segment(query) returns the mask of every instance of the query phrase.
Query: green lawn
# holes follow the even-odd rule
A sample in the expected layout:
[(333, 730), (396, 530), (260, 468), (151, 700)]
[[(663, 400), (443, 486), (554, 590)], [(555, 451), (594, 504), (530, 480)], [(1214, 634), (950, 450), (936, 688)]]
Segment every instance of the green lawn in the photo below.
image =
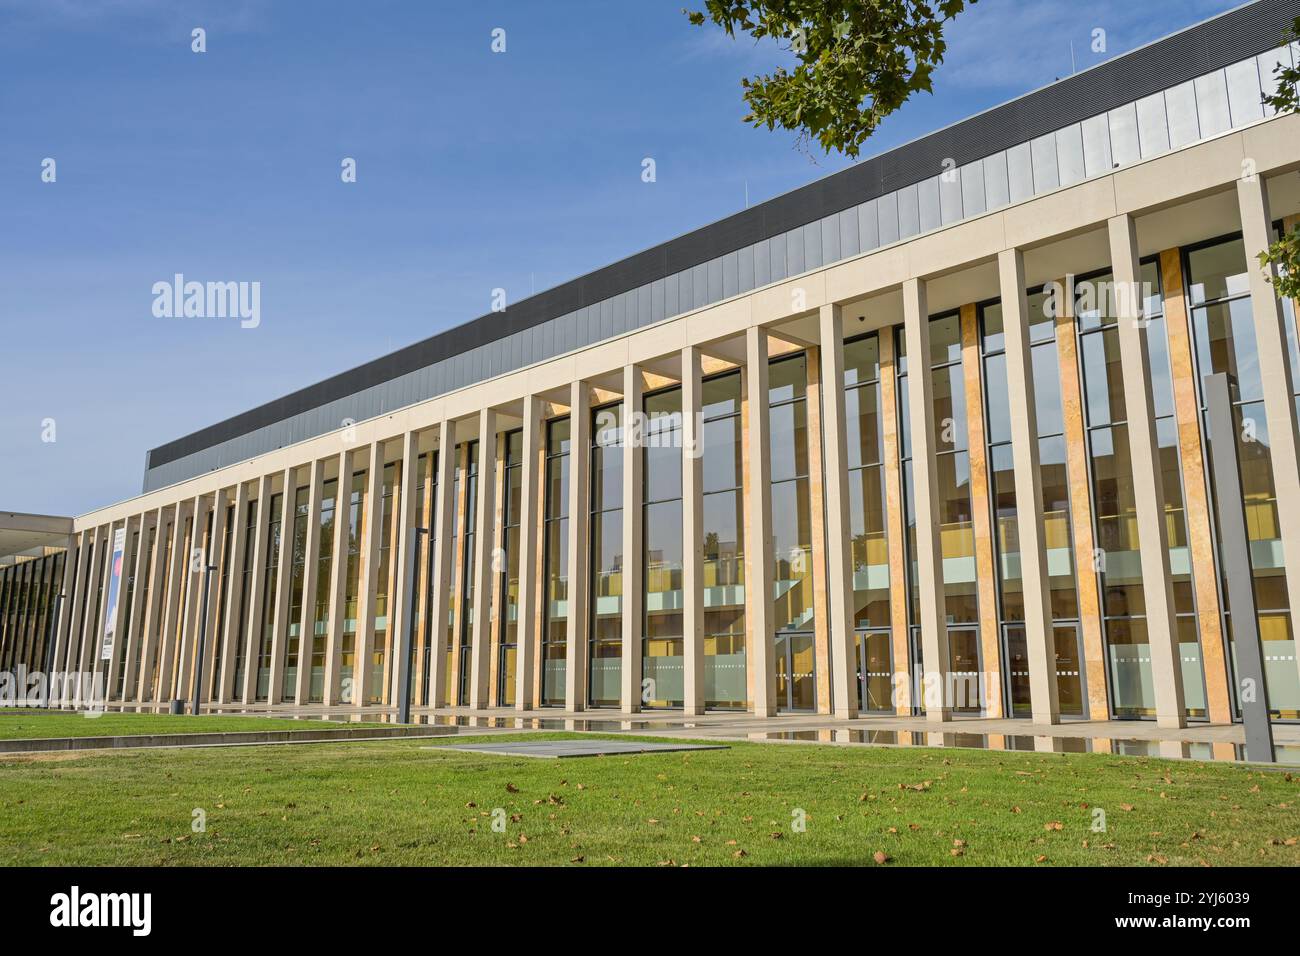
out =
[[(1092, 865), (1300, 864), (1300, 779), (1231, 765), (1103, 755), (1062, 755), (964, 750), (743, 743), (724, 751), (550, 760), (457, 753), (427, 739), (302, 746), (119, 752), (0, 760), (0, 864), (487, 864), (658, 865), (871, 864), (878, 851), (889, 865), (943, 864)], [(206, 812), (206, 833), (191, 832), (194, 810)], [(1093, 832), (1094, 808), (1104, 808), (1107, 832)], [(494, 810), (506, 832), (493, 831)], [(791, 825), (802, 814), (803, 833)]]
[(193, 717), (181, 715), (122, 713), (108, 712), (96, 717), (87, 717), (84, 713), (0, 708), (0, 739), (74, 737), (89, 737), (167, 733), (318, 729), (322, 727), (345, 727), (358, 725), (320, 720), (295, 720), (278, 717), (227, 715)]

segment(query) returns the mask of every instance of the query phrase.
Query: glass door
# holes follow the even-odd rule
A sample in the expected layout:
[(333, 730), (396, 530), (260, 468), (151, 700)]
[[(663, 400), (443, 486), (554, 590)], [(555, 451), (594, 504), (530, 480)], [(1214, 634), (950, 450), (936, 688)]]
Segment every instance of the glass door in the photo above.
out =
[(1003, 626), (1003, 658), (1005, 662), (1005, 708), (1008, 716), (1026, 718), (1031, 716), (1030, 681), (1025, 627), (1021, 624), (1009, 624)]
[(892, 698), (893, 682), (891, 632), (886, 630), (858, 631), (858, 670), (859, 704), (860, 709), (867, 712), (892, 713), (894, 709)]
[[(1079, 625), (1072, 623), (1055, 625), (1053, 634), (1055, 649), (1055, 677), (1057, 684), (1060, 714), (1067, 716), (1084, 716), (1084, 682)], [(1026, 634), (1023, 624), (1004, 625), (1004, 653), (1006, 662), (1006, 690), (1008, 717), (1029, 717), (1031, 713), (1030, 681)]]
[(1055, 668), (1058, 692), (1060, 714), (1067, 716), (1085, 716), (1084, 702), (1083, 663), (1080, 632), (1078, 624), (1059, 624), (1054, 627), (1055, 659)]
[(500, 648), (498, 695), (499, 707), (511, 707), (515, 705), (517, 646), (512, 644), (502, 644)]
[(814, 635), (806, 633), (785, 633), (776, 635), (775, 646), (775, 659), (778, 708), (787, 711), (814, 711), (816, 704)]
[(979, 714), (983, 709), (980, 648), (978, 631), (974, 628), (950, 628), (948, 632), (949, 654), (948, 683), (945, 692), (951, 688), (952, 697), (951, 706), (954, 713)]

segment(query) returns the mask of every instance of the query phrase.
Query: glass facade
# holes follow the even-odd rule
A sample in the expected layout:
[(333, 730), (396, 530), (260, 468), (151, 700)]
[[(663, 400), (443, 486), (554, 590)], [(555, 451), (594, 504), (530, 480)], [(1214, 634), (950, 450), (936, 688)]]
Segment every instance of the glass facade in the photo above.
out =
[(705, 691), (705, 708), (743, 710), (748, 704), (745, 638), (744, 526), (743, 513), (743, 439), (741, 427), (741, 373), (737, 370), (703, 380), (702, 409), (703, 540)]
[(874, 333), (845, 342), (844, 348), (848, 486), (853, 586), (853, 620), (856, 631), (859, 707), (870, 712), (892, 712), (893, 669), (890, 624), (890, 586), (886, 516), (879, 334)]
[(642, 439), (644, 444), (644, 619), (642, 677), (642, 704), (647, 708), (682, 707), (684, 699), (683, 536), (682, 481), (682, 416), (680, 388), (672, 388), (643, 397), (644, 422)]
[[(1107, 272), (1077, 280), (1075, 311), (1082, 381), (1084, 420), (1089, 450), (1097, 553), (1094, 564), (1100, 580), (1111, 709), (1116, 717), (1155, 716), (1155, 706), (1134, 491), (1115, 293), (1111, 274)], [(1169, 544), (1187, 716), (1205, 716), (1205, 692), (1182, 496), (1182, 482), (1163, 303), (1157, 266), (1154, 261), (1143, 264), (1140, 280), (1145, 290), (1143, 312), (1165, 499), (1165, 521)]]
[(590, 461), (590, 587), (588, 649), (589, 672), (588, 703), (594, 707), (616, 707), (620, 704), (621, 685), (623, 562), (622, 533), (623, 457), (622, 404), (613, 404), (592, 410)]
[[(1080, 636), (1059, 365), (1055, 327), (1063, 319), (1050, 311), (1048, 295), (1040, 291), (1029, 295), (1030, 369), (1038, 413), (1039, 463), (1053, 633), (1054, 665), (1060, 711), (1065, 716), (1085, 716), (1083, 667)], [(1012, 717), (1030, 715), (1029, 672), (1013, 456), (1002, 303), (992, 301), (978, 306), (983, 372), (990, 501), (992, 510), (1002, 648), (1005, 708)]]
[(302, 633), (303, 604), (307, 597), (305, 593), (306, 549), (309, 523), (314, 519), (311, 514), (310, 487), (304, 486), (296, 489), (294, 500), (289, 585), (289, 611), (286, 629), (285, 658), (282, 680), (281, 699), (292, 700), (296, 699), (297, 673), (301, 649), (305, 643)]
[(787, 711), (811, 711), (816, 705), (815, 616), (809, 464), (808, 410), (807, 406), (808, 358), (803, 352), (771, 360), (769, 371), (769, 410), (774, 590), (773, 619), (778, 707)]
[(464, 458), (463, 482), (458, 474), (457, 480), (464, 489), (464, 506), (460, 515), (461, 541), (461, 557), (459, 563), (460, 595), (462, 606), (459, 622), (458, 684), (457, 703), (468, 706), (470, 699), (469, 683), (472, 663), (472, 640), (475, 605), (475, 580), (474, 569), (477, 543), (476, 520), (478, 497), (479, 445), (477, 441), (468, 442)]
[(519, 599), (521, 542), (520, 529), (523, 487), (523, 430), (514, 430), (505, 435), (502, 518), (502, 551), (499, 569), (498, 658), (497, 699), (501, 707), (515, 706), (516, 701), (516, 678), (519, 648)]
[[(157, 543), (158, 526), (151, 526), (148, 531), (144, 567), (144, 578), (141, 594), (142, 607), (147, 609), (150, 605), (150, 597), (152, 586), (154, 549)], [(129, 698), (134, 700), (137, 696), (141, 662), (146, 635), (142, 634), (135, 640), (132, 672), (136, 675), (137, 686), (128, 689)], [(143, 615), (141, 621), (142, 629), (147, 623)], [(242, 652), (238, 663), (242, 665), (243, 657)], [(242, 685), (237, 684), (237, 694)]]
[[(243, 535), (243, 552), (240, 558), (240, 574), (236, 586), (240, 588), (239, 616), (235, 636), (232, 687), (234, 700), (242, 700), (246, 660), (246, 640), (255, 562), (258, 502), (250, 499), (246, 504), (245, 513), (239, 519), (245, 521)], [(150, 551), (152, 547), (153, 528), (150, 537)], [(146, 590), (148, 581), (146, 572)]]
[[(1222, 372), (1229, 374), (1229, 392), (1237, 429), (1237, 446), (1259, 630), (1264, 649), (1265, 677), (1270, 713), (1286, 719), (1300, 719), (1300, 676), (1297, 672), (1295, 638), (1278, 517), (1279, 504), (1273, 479), (1271, 446), (1248, 285), (1248, 262), (1241, 237), (1230, 237), (1185, 250), (1184, 260), (1199, 384), (1206, 375)], [(1231, 647), (1231, 609), (1224, 593), (1225, 617)], [(1231, 657), (1235, 674), (1235, 647)], [(1202, 432), (1208, 435), (1208, 422)]]
[(344, 573), (344, 612), (339, 653), (340, 700), (347, 701), (353, 700), (353, 685), (355, 678), (361, 554), (368, 472), (363, 470), (352, 474), (348, 503), (346, 541), (346, 567)]
[(938, 483), (936, 490), (939, 512), (941, 561), (949, 651), (948, 671), (954, 692), (951, 703), (954, 712), (977, 713), (981, 710), (981, 662), (976, 585), (975, 541), (971, 489), (970, 459), (960, 314), (954, 312), (930, 318), (930, 364), (933, 393), (932, 413), (935, 427)]
[[(283, 545), (281, 531), (284, 493), (276, 493), (271, 496), (267, 519), (267, 543), (263, 587), (262, 623), (260, 636), (255, 693), (255, 701), (262, 702), (268, 699), (278, 578), (279, 556)], [(170, 559), (166, 564), (170, 568)], [(170, 542), (170, 532), (167, 538)]]
[[(581, 621), (569, 618), (570, 419), (546, 423), (537, 555), (522, 554), (523, 432), (502, 433), (498, 460), (482, 462), (476, 440), (448, 449), (451, 511), (450, 554), (447, 619), (434, 621), (433, 537), (420, 551), (422, 634), (416, 646), (417, 704), (428, 705), (434, 654), (445, 654), (447, 695), (459, 707), (470, 704), (475, 615), (489, 613), (490, 697), (496, 705), (513, 706), (522, 645), (518, 604), (522, 572), (541, 580), (539, 702), (562, 707), (570, 637), (587, 651), (584, 707), (620, 707), (625, 628), (641, 644), (644, 708), (681, 708), (685, 698), (684, 607), (695, 596), (703, 609), (703, 704), (710, 709), (746, 709), (749, 641), (771, 640), (779, 711), (811, 711), (820, 706), (817, 646), (823, 564), (817, 444), (821, 395), (815, 354), (794, 348), (769, 359), (767, 421), (770, 435), (772, 620), (767, 636), (746, 633), (744, 555), (745, 459), (743, 371), (729, 364), (701, 381), (701, 595), (685, 594), (682, 390), (678, 385), (651, 390), (636, 409), (617, 402), (592, 409), (581, 562), (591, 600)], [(1007, 714), (1024, 717), (1031, 709), (1020, 537), (1025, 503), (1018, 501), (1003, 306), (995, 299), (928, 317), (929, 354), (908, 357), (901, 327), (855, 336), (844, 345), (845, 485), (847, 530), (858, 705), (866, 712), (892, 713), (896, 673), (923, 674), (909, 375), (924, 374), (932, 399), (924, 425), (934, 430), (934, 494), (943, 622), (947, 630), (948, 707), (972, 714), (983, 710), (986, 672), (1000, 666)], [(320, 481), (317, 510), (309, 487), (296, 483), (240, 510), (231, 504), (130, 535), (112, 697), (160, 702), (192, 693), (197, 655), (189, 634), (197, 591), (187, 558), (196, 546), (218, 565), (211, 612), (216, 635), (235, 638), (228, 657), (210, 642), (208, 695), (251, 692), (255, 701), (325, 701), (329, 641), (337, 635), (343, 699), (367, 667), (367, 703), (391, 703), (393, 641), (388, 624), (403, 462), (383, 465), (377, 527), (367, 528), (369, 476), (365, 469)], [(1135, 474), (1117, 302), (1111, 272), (1101, 271), (1027, 294), (1028, 372), (1035, 406), (1054, 675), (1063, 716), (1091, 716), (1081, 637), (1087, 625), (1095, 693), (1104, 679), (1110, 718), (1153, 718), (1159, 707), (1151, 672), (1162, 643), (1147, 636), (1151, 586), (1143, 574)], [(1202, 720), (1234, 682), (1205, 668), (1218, 652), (1198, 626), (1212, 610), (1213, 588), (1193, 588), (1192, 533), (1214, 546), (1202, 508), (1196, 423), (1175, 405), (1210, 373), (1229, 373), (1270, 710), (1278, 719), (1300, 718), (1300, 691), (1269, 428), (1243, 241), (1229, 236), (1180, 250), (1185, 289), (1164, 291), (1159, 261), (1141, 263), (1144, 337), (1151, 387), (1185, 717)], [(0, 569), (0, 668), (38, 653), (40, 619), (57, 584), (50, 564), (23, 562)], [(68, 660), (93, 660), (102, 630), (110, 525), (79, 549)], [(625, 576), (625, 428), (639, 415), (643, 544), (636, 581)], [(889, 539), (885, 438), (890, 413), (898, 416), (902, 541)], [(372, 540), (378, 552), (372, 654), (363, 662), (358, 645), (364, 547)], [(434, 525), (438, 454), (413, 459), (416, 527)], [(496, 467), (501, 498), (484, 537), (476, 521), (481, 467)], [(883, 407), (881, 348), (894, 335), (894, 407)], [(476, 595), (476, 554), (497, 542), (489, 593)], [(1292, 371), (1300, 371), (1300, 333), (1289, 301), (1283, 317)], [(1176, 292), (1185, 293), (1193, 369), (1171, 347), (1184, 347)], [(642, 588), (639, 619), (625, 620), (627, 586)], [(1234, 668), (1230, 607), (1224, 609), (1229, 667)], [(1076, 551), (1075, 535), (1096, 541), (1092, 553)], [(1177, 274), (1173, 253), (1163, 253), (1164, 277)], [(976, 541), (987, 508), (991, 541)], [(226, 622), (229, 599), (238, 599), (238, 621)], [(987, 462), (987, 498), (981, 490), (980, 458)], [(152, 611), (131, 620), (143, 601)]]
[(568, 418), (551, 420), (547, 425), (545, 480), (546, 484), (543, 530), (543, 564), (545, 607), (541, 643), (541, 689), (539, 701), (543, 706), (562, 706), (565, 702), (565, 670), (567, 653), (568, 573), (568, 523), (570, 422)]
[(389, 690), (387, 681), (391, 640), (390, 627), (390, 591), (392, 576), (393, 541), (395, 509), (395, 492), (400, 473), (400, 462), (384, 464), (382, 487), (382, 500), (379, 536), (380, 547), (377, 574), (373, 637), (367, 695), (371, 703), (382, 703), (388, 700)]

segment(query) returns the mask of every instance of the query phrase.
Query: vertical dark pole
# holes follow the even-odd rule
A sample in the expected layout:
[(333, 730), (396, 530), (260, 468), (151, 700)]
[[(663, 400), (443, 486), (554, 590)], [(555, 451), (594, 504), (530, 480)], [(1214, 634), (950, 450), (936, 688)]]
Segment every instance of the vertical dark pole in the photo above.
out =
[(44, 705), (48, 705), (49, 699), (52, 689), (54, 656), (57, 630), (64, 594), (61, 590), (55, 595), (54, 606), (49, 625), (42, 668), (45, 674), (46, 686)]
[(196, 667), (194, 677), (194, 688), (191, 712), (193, 716), (199, 716), (203, 677), (204, 661), (206, 646), (206, 631), (210, 594), (210, 585), (211, 573), (216, 569), (214, 565), (209, 564), (204, 568), (203, 593), (201, 605)]
[(411, 541), (410, 553), (407, 559), (406, 580), (402, 598), (405, 624), (405, 645), (399, 664), (401, 668), (400, 680), (399, 723), (406, 724), (410, 722), (410, 701), (412, 685), (412, 660), (415, 642), (415, 601), (418, 560), (421, 536), (428, 533), (428, 529), (416, 526)]
[(1204, 377), (1204, 390), (1209, 422), (1210, 444), (1220, 538), (1237, 669), (1237, 685), (1246, 738), (1246, 758), (1252, 761), (1275, 762), (1274, 747), (1267, 705), (1266, 687), (1243, 504), (1234, 420), (1227, 373), (1219, 373)]

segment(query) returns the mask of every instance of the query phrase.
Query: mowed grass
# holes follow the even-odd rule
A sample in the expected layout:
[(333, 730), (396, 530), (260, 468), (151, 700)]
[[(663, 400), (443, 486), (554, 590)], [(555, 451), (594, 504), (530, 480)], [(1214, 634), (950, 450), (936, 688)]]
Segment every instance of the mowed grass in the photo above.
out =
[[(738, 743), (729, 750), (545, 760), (460, 753), (431, 741), (401, 741), (82, 754), (0, 759), (0, 863), (70, 865), (468, 864), (473, 865), (1095, 865), (1300, 864), (1300, 782), (1283, 773), (1218, 764), (1103, 755), (1063, 755), (963, 750)], [(1096, 807), (1105, 812), (1105, 832), (1093, 832)], [(206, 832), (191, 829), (196, 809), (206, 816)], [(491, 741), (571, 735), (492, 735)]]
[(325, 727), (350, 727), (358, 724), (303, 719), (299, 720), (275, 717), (233, 715), (197, 716), (105, 712), (98, 716), (87, 717), (84, 713), (15, 708), (0, 710), (0, 739), (75, 737), (273, 730), (304, 730)]

